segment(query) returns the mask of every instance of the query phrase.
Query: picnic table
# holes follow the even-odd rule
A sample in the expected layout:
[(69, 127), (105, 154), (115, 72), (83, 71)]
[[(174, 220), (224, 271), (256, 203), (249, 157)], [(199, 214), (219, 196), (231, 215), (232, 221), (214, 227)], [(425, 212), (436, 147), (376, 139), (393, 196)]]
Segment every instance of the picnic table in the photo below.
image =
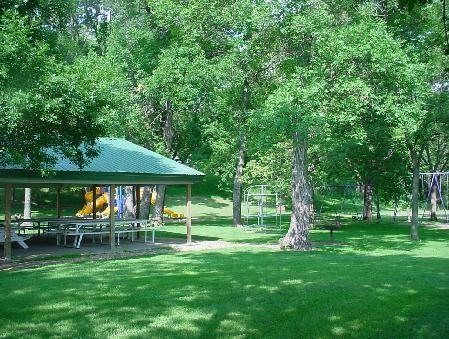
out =
[[(11, 229), (11, 242), (17, 242), (22, 248), (27, 249), (30, 247), (24, 242), (30, 238), (30, 237), (17, 234), (14, 229)], [(5, 241), (5, 236), (3, 227), (1, 227), (0, 230), (0, 243), (4, 243)]]
[[(61, 218), (55, 217), (26, 218), (16, 218), (11, 219), (11, 240), (12, 242), (16, 241), (19, 245), (25, 249), (30, 247), (24, 242), (29, 239), (36, 234), (37, 229), (37, 235), (46, 234), (51, 235), (51, 223), (60, 223), (69, 221), (80, 220), (80, 218), (66, 217)], [(5, 220), (0, 220), (0, 243), (4, 243), (4, 228)]]
[[(110, 219), (73, 219), (71, 220), (67, 220), (49, 221), (49, 233), (55, 234), (57, 239), (57, 245), (62, 245), (67, 246), (67, 237), (74, 237), (73, 246), (79, 249), (84, 236), (89, 235), (93, 236), (94, 241), (95, 236), (99, 236), (101, 244), (103, 235), (109, 235), (111, 231)], [(139, 232), (144, 232), (144, 242), (147, 242), (147, 233), (152, 231), (152, 243), (155, 243), (155, 233), (156, 227), (148, 225), (148, 219), (115, 219), (115, 226), (114, 237), (117, 236), (117, 245), (120, 245), (120, 236), (124, 234), (131, 235), (131, 241), (135, 241), (134, 236)]]
[(81, 220), (84, 218), (64, 217), (38, 217), (36, 218), (22, 218), (12, 219), (11, 223), (14, 228), (20, 235), (27, 234), (29, 235), (30, 230), (34, 235), (37, 229), (37, 235), (45, 234), (51, 230), (51, 223), (63, 222), (77, 220)]

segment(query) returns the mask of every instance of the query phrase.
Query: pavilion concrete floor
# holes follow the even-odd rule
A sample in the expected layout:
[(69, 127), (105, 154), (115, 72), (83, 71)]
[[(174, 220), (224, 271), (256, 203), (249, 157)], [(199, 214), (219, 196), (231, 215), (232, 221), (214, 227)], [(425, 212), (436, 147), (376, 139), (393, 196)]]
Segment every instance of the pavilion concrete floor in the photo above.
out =
[[(67, 256), (86, 255), (111, 254), (109, 238), (105, 238), (101, 244), (97, 239), (94, 243), (88, 236), (83, 240), (79, 249), (72, 246), (57, 246), (55, 237), (39, 237), (35, 236), (25, 241), (29, 248), (25, 249), (15, 242), (12, 243), (12, 256), (13, 260), (30, 260), (48, 257), (63, 257)], [(131, 242), (129, 239), (120, 239), (120, 245), (115, 245), (115, 253), (143, 253), (164, 249), (170, 249), (172, 245), (186, 244), (184, 239), (172, 239), (158, 238), (156, 236), (154, 245), (152, 242), (144, 242), (143, 239)], [(0, 246), (0, 253), (3, 253), (4, 248), (2, 243)]]

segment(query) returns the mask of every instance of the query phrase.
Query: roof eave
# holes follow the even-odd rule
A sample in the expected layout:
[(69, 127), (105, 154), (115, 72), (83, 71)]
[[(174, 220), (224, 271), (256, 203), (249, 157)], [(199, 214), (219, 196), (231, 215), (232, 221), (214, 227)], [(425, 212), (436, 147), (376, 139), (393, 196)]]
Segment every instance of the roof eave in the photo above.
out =
[(101, 186), (105, 185), (143, 185), (162, 184), (171, 185), (192, 184), (197, 183), (203, 180), (204, 175), (166, 174), (134, 173), (124, 173), (120, 172), (108, 173), (86, 172), (57, 172), (52, 175), (47, 176), (43, 176), (38, 172), (34, 171), (16, 170), (9, 170), (10, 175), (6, 175), (0, 169), (0, 184), (12, 184), (16, 186), (21, 186), (25, 187), (32, 186), (42, 186), (65, 185), (82, 186), (96, 184)]

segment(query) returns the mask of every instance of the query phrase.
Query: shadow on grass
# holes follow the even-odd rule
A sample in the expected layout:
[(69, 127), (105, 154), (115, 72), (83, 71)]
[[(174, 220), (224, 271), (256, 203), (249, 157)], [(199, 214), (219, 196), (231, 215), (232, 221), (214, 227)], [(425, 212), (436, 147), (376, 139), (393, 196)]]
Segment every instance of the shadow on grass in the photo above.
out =
[(246, 337), (256, 338), (317, 338), (352, 337), (356, 338), (379, 337), (446, 337), (449, 326), (449, 284), (448, 261), (438, 258), (411, 258), (406, 255), (375, 257), (352, 253), (308, 252), (274, 252), (244, 249), (163, 255), (98, 262), (77, 263), (19, 272), (3, 272), (0, 276), (0, 287), (3, 291), (0, 330), (5, 336), (50, 337), (95, 337), (222, 338)]
[[(185, 239), (186, 237), (185, 233), (172, 232), (163, 230), (157, 231), (157, 233), (158, 238), (181, 239)], [(201, 235), (194, 235), (194, 240), (209, 241), (220, 240), (220, 238), (218, 237), (209, 236)]]
[(429, 243), (446, 242), (449, 240), (449, 230), (443, 230), (431, 229), (420, 227), (419, 232), (421, 241), (412, 241), (410, 237), (410, 226), (402, 224), (365, 224), (358, 222), (343, 226), (341, 230), (334, 232), (336, 239), (349, 243), (354, 249), (367, 252), (388, 250), (403, 251), (410, 251), (415, 250)]
[[(369, 224), (359, 221), (354, 222), (350, 221), (343, 222), (342, 228), (333, 232), (333, 239), (331, 238), (329, 230), (321, 229), (314, 229), (310, 230), (310, 238), (312, 242), (319, 244), (325, 244), (330, 242), (341, 243), (354, 250), (366, 252), (390, 250), (410, 252), (426, 245), (426, 244), (447, 243), (449, 239), (449, 229), (440, 229), (420, 228), (420, 235), (422, 240), (417, 242), (410, 240), (410, 226), (406, 224), (376, 223)], [(271, 244), (277, 244), (280, 238), (284, 236), (288, 229), (288, 224), (283, 225), (283, 228), (272, 227), (250, 227), (238, 228), (232, 227), (232, 219), (225, 217), (218, 217), (212, 219), (204, 218), (195, 220), (193, 228), (193, 235), (194, 239), (202, 240), (222, 240), (239, 243), (262, 244), (266, 243)], [(173, 237), (180, 238), (185, 237), (185, 229), (178, 225), (178, 229), (172, 229)], [(339, 246), (332, 245), (332, 250)], [(170, 230), (170, 223), (166, 229)]]

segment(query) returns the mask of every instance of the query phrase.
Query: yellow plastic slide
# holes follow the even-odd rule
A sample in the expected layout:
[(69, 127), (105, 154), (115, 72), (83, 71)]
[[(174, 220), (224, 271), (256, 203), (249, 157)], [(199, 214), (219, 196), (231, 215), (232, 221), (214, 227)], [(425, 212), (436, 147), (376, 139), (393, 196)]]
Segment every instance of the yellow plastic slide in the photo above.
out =
[[(92, 214), (93, 208), (93, 191), (88, 191), (85, 195), (85, 199), (86, 203), (81, 210), (79, 210), (76, 214), (77, 217), (82, 217), (87, 216)], [(104, 205), (109, 203), (109, 193), (104, 193), (95, 200), (96, 211), (101, 211), (104, 207)], [(110, 212), (109, 206), (102, 212), (97, 212), (97, 214), (103, 218), (108, 217)], [(99, 194), (101, 193), (101, 188), (97, 187), (96, 189), (96, 193)], [(119, 209), (115, 208), (115, 212)]]

